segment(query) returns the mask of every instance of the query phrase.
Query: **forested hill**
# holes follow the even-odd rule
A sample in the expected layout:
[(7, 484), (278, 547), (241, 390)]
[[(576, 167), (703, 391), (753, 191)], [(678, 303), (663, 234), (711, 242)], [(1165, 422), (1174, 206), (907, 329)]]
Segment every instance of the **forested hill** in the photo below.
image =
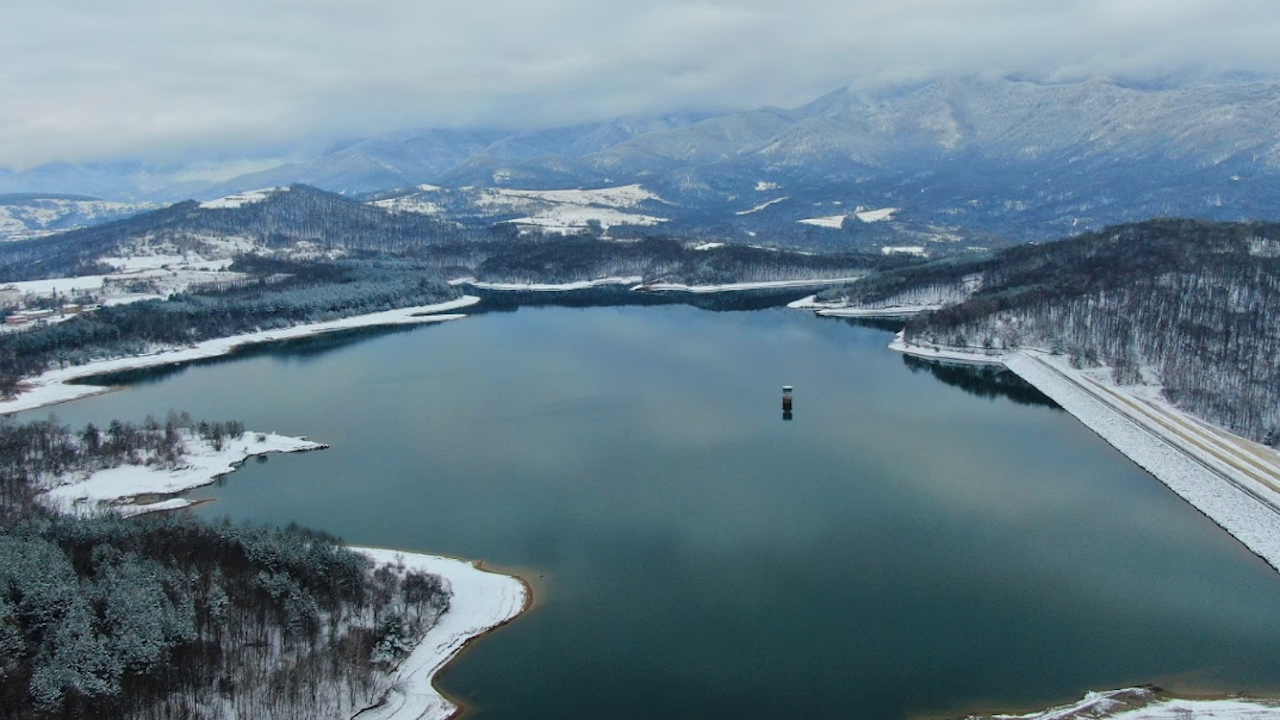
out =
[(208, 203), (184, 202), (114, 222), (39, 239), (0, 244), (0, 280), (9, 281), (88, 274), (97, 270), (98, 257), (117, 255), (134, 243), (145, 242), (155, 245), (167, 244), (170, 253), (200, 253), (212, 243), (231, 238), (263, 248), (293, 246), (305, 242), (315, 250), (409, 252), (448, 243), (494, 240), (496, 235), (485, 229), (468, 229), (427, 215), (393, 212), (304, 185), (245, 195), (242, 199)]
[(968, 294), (967, 299), (909, 322), (907, 337), (954, 346), (1037, 347), (1068, 353), (1081, 366), (1109, 365), (1118, 383), (1159, 382), (1168, 398), (1180, 407), (1250, 438), (1273, 445), (1280, 444), (1280, 223), (1216, 223), (1187, 220), (1155, 220), (1112, 227), (1053, 243), (1012, 248), (985, 258), (933, 263), (891, 271), (837, 292), (860, 304), (875, 304), (926, 292)]

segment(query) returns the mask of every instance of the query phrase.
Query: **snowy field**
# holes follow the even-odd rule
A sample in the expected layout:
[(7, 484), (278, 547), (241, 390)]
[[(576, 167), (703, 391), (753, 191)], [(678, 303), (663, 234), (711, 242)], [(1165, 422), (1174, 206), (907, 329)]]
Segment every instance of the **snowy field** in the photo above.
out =
[(40, 376), (24, 381), (17, 396), (0, 402), (0, 415), (38, 408), (111, 391), (110, 387), (68, 384), (75, 380), (106, 373), (184, 363), (228, 354), (241, 347), (259, 343), (302, 338), (328, 332), (367, 327), (416, 324), (454, 320), (466, 317), (460, 314), (435, 314), (463, 308), (479, 302), (479, 297), (465, 296), (456, 300), (432, 305), (411, 307), (330, 321), (238, 335), (210, 340), (191, 346), (157, 349), (153, 354), (105, 360), (45, 372)]
[(199, 207), (205, 209), (235, 209), (246, 205), (255, 204), (263, 201), (273, 194), (279, 192), (286, 192), (290, 189), (286, 188), (267, 188), (235, 194), (218, 199), (200, 203)]
[(599, 223), (602, 229), (607, 230), (618, 225), (643, 226), (650, 227), (668, 221), (664, 218), (636, 213), (627, 213), (612, 208), (564, 204), (559, 204), (535, 214), (507, 221), (511, 224), (523, 227), (535, 227), (545, 232), (564, 234), (575, 234), (589, 227), (590, 222)]
[(871, 210), (859, 209), (851, 214), (843, 214), (803, 219), (796, 221), (801, 224), (840, 230), (848, 219), (853, 218), (864, 223), (873, 223), (891, 220), (895, 214), (899, 212), (900, 208), (886, 208)]
[(841, 229), (846, 219), (846, 214), (838, 215), (804, 219), (797, 221), (797, 223), (833, 229)]
[(433, 686), (434, 675), (470, 640), (512, 620), (527, 607), (530, 597), (527, 587), (517, 578), (488, 572), (461, 560), (381, 549), (352, 548), (381, 563), (395, 563), (398, 559), (409, 569), (440, 575), (451, 592), (450, 607), (398, 668), (393, 688), (383, 704), (359, 713), (360, 720), (447, 720), (459, 709)]

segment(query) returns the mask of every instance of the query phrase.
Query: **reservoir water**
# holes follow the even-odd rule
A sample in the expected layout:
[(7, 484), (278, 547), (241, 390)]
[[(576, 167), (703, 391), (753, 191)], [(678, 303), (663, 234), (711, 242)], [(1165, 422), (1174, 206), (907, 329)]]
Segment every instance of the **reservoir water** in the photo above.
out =
[[(517, 568), (534, 583), (538, 606), (515, 623), (479, 641), (440, 677), (439, 686), (487, 720), (580, 720), (955, 717), (969, 711), (1028, 709), (1074, 699), (1086, 691), (1148, 682), (1186, 691), (1275, 691), (1280, 688), (1280, 575), (1069, 416), (1028, 391), (915, 367), (885, 348), (888, 333), (786, 310), (720, 313), (666, 305), (654, 308), (529, 308), (403, 331), (317, 339), (259, 350), (224, 361), (137, 376), (127, 390), (53, 408), (72, 426), (184, 410), (201, 419), (241, 419), (252, 429), (303, 435), (333, 445), (326, 451), (250, 461), (224, 483), (192, 494), (217, 500), (194, 511), (204, 517), (307, 525), (340, 535), (349, 542), (479, 558), (496, 567)], [(794, 418), (782, 420), (781, 386), (794, 385)]]

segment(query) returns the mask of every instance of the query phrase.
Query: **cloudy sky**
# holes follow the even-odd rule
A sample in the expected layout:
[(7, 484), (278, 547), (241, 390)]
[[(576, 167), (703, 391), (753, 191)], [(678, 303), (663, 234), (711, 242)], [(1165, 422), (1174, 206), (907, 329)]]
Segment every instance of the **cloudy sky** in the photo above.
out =
[(0, 30), (0, 167), (19, 169), (58, 159), (78, 161), (133, 157), (155, 161), (264, 154), (345, 137), (413, 127), (480, 124), (523, 128), (662, 111), (742, 109), (767, 104), (794, 106), (845, 84), (874, 86), (973, 73), (1018, 73), (1052, 80), (1100, 76), (1140, 79), (1189, 72), (1280, 72), (1280, 1), (1264, 0), (656, 0), (623, 4), (606, 0), (198, 0), (56, 0), (7, 4)]

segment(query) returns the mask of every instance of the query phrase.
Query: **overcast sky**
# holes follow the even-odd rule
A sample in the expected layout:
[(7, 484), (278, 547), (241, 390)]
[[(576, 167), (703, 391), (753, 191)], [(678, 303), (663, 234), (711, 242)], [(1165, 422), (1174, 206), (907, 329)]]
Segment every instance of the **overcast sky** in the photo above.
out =
[(1280, 3), (1276, 0), (757, 0), (612, 2), (608, 0), (202, 0), (56, 0), (21, 2), (7, 2), (0, 25), (0, 167), (23, 168), (57, 159), (74, 161), (134, 156), (156, 161), (221, 153), (229, 157), (274, 151), (296, 144), (413, 127), (478, 124), (526, 128), (662, 111), (744, 109), (764, 104), (795, 106), (843, 85), (879, 85), (974, 73), (1019, 73), (1055, 80), (1094, 76), (1142, 78), (1185, 72), (1280, 72)]

